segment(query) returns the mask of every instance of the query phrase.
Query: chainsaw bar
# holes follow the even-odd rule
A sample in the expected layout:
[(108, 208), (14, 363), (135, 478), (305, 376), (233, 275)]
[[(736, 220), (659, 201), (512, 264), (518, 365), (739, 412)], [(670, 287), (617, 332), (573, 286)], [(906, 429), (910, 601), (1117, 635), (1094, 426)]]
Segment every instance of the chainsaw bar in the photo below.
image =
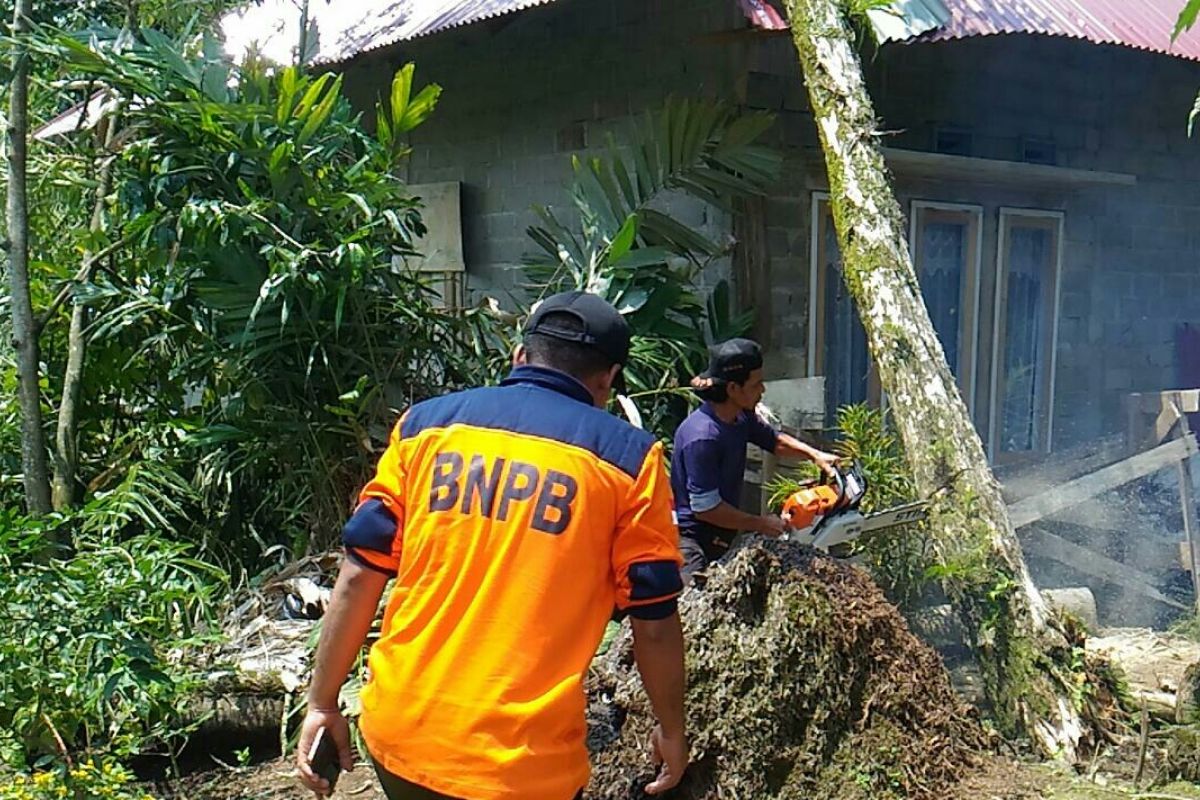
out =
[(868, 534), (920, 521), (927, 516), (927, 502), (917, 501), (865, 515), (855, 510), (833, 512), (819, 524), (804, 530), (794, 530), (785, 535), (788, 540), (810, 545), (825, 551), (837, 546), (853, 542)]

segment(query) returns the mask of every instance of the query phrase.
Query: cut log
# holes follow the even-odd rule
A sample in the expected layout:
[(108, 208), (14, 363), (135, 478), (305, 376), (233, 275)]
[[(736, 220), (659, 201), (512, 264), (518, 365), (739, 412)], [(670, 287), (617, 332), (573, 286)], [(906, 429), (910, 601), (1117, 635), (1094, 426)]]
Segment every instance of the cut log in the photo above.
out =
[(210, 741), (222, 741), (240, 742), (278, 732), (290, 698), (283, 693), (271, 694), (204, 695), (193, 703), (187, 715), (189, 719), (204, 719), (194, 737)]
[(1170, 724), (1174, 722), (1177, 713), (1176, 702), (1176, 695), (1170, 692), (1135, 689), (1131, 688), (1130, 693), (1135, 706), (1145, 706), (1151, 718), (1158, 722)]
[(1131, 686), (1148, 690), (1177, 691), (1182, 684), (1184, 675), (1189, 668), (1200, 661), (1200, 644), (1184, 636), (1143, 628), (1106, 629), (1103, 634), (1089, 637), (1087, 641), (1087, 649), (1109, 657), (1122, 667)]
[(1175, 721), (1179, 724), (1200, 725), (1200, 660), (1187, 668), (1181, 677), (1176, 695), (1176, 716)]

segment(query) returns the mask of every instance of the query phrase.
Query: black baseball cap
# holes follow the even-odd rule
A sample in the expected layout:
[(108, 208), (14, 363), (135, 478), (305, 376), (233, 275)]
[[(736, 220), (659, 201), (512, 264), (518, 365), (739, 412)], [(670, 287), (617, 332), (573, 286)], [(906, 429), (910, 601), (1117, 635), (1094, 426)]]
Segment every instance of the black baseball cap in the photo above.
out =
[(763, 359), (760, 346), (752, 340), (741, 338), (735, 338), (709, 347), (710, 359), (708, 369), (692, 380), (692, 386), (699, 388), (707, 388), (717, 383), (733, 382), (738, 384), (745, 382), (750, 372), (763, 366)]
[[(524, 336), (535, 333), (566, 341), (577, 342), (592, 346), (611, 359), (614, 364), (626, 365), (628, 361), (631, 335), (627, 322), (613, 306), (598, 295), (580, 291), (569, 291), (552, 295), (541, 302), (530, 316), (523, 331)], [(581, 330), (566, 329), (555, 324), (553, 319), (547, 321), (546, 317), (553, 314), (566, 314), (574, 317), (580, 322)]]

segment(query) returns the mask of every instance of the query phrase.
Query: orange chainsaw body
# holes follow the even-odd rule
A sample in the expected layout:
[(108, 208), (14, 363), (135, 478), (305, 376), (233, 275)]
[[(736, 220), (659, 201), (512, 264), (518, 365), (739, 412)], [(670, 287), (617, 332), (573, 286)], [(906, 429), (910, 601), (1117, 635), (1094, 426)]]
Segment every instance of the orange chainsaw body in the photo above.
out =
[(781, 516), (794, 529), (805, 529), (813, 525), (820, 519), (838, 507), (845, 498), (836, 486), (825, 484), (815, 484), (799, 489), (788, 497), (784, 503)]

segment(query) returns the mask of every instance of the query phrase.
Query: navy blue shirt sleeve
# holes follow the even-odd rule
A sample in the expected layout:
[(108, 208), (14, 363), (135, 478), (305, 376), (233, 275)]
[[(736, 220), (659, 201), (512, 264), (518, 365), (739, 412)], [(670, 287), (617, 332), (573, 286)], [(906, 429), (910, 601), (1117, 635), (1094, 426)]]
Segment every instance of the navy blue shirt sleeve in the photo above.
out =
[(778, 433), (770, 426), (756, 413), (750, 412), (748, 416), (749, 430), (749, 441), (768, 452), (774, 453), (778, 442)]
[(722, 502), (721, 491), (721, 472), (720, 467), (723, 455), (718, 441), (711, 439), (697, 439), (685, 445), (682, 452), (682, 459), (687, 479), (686, 486), (688, 505), (693, 513), (702, 513), (717, 507)]

